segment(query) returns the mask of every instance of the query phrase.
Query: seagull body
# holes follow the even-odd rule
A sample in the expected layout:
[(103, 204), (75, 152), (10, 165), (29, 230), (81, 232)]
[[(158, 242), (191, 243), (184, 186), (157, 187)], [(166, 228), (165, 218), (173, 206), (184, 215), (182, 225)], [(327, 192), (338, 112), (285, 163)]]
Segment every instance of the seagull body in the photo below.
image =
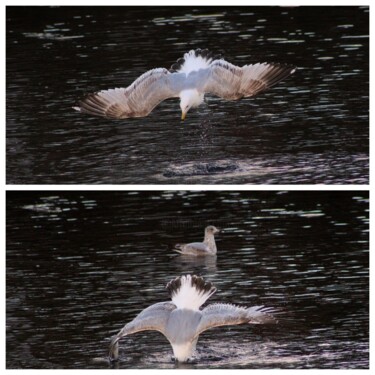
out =
[(153, 330), (160, 332), (168, 339), (172, 347), (175, 359), (180, 362), (186, 362), (193, 354), (200, 334), (208, 329), (219, 326), (243, 324), (247, 323), (254, 324), (277, 323), (276, 319), (272, 315), (276, 310), (262, 306), (257, 306), (246, 308), (228, 304), (217, 303), (209, 305), (201, 310), (200, 308), (205, 302), (217, 289), (210, 283), (197, 276), (186, 275), (177, 278), (168, 283), (166, 287), (170, 295), (172, 301), (156, 303), (145, 309), (132, 321), (124, 326), (118, 334), (112, 338), (109, 350), (109, 361), (118, 361), (118, 342), (123, 337), (140, 331)]
[(203, 243), (198, 243), (200, 242), (185, 244), (176, 244), (174, 251), (178, 252), (184, 255), (199, 256), (216, 255), (217, 251), (214, 235), (220, 230), (213, 226), (209, 226), (205, 228), (205, 234)]
[(189, 109), (200, 105), (204, 100), (204, 96), (207, 92), (227, 100), (235, 100), (245, 97), (252, 97), (264, 91), (295, 72), (295, 67), (276, 63), (259, 63), (238, 67), (226, 61), (219, 56), (215, 56), (207, 50), (190, 50), (168, 70), (164, 68), (158, 68), (147, 71), (126, 88), (118, 88), (100, 91), (89, 95), (79, 102), (78, 106), (73, 108), (78, 111), (92, 115), (115, 119), (124, 119), (134, 117), (145, 117), (161, 102), (169, 98), (180, 98), (180, 106), (182, 113), (181, 119), (184, 120)]

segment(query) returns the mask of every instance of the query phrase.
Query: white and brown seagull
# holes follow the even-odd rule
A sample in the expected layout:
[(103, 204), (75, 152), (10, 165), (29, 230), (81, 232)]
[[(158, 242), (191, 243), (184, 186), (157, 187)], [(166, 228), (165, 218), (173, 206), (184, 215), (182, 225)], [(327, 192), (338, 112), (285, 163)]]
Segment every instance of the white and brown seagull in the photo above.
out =
[(199, 257), (204, 256), (215, 256), (217, 253), (217, 248), (214, 235), (220, 232), (220, 230), (214, 226), (210, 225), (205, 228), (205, 233), (203, 242), (196, 242), (184, 244), (176, 244), (174, 251), (175, 251), (183, 255), (195, 256)]
[(182, 113), (181, 119), (184, 120), (190, 108), (196, 107), (203, 103), (205, 94), (212, 94), (227, 100), (236, 100), (257, 95), (271, 87), (295, 72), (296, 67), (277, 63), (259, 63), (247, 65), (240, 67), (227, 62), (219, 56), (215, 56), (206, 49), (196, 49), (185, 53), (170, 69), (158, 68), (147, 71), (126, 88), (117, 88), (105, 90), (90, 94), (78, 103), (74, 109), (83, 113), (113, 119), (123, 119), (135, 117), (145, 117), (160, 103), (169, 98), (180, 98), (180, 106)]
[(172, 301), (156, 303), (143, 310), (130, 322), (125, 325), (117, 335), (112, 338), (109, 350), (109, 361), (117, 361), (119, 356), (119, 340), (125, 336), (141, 331), (152, 330), (162, 333), (168, 340), (172, 347), (175, 359), (180, 362), (186, 362), (194, 353), (199, 335), (208, 329), (220, 326), (247, 324), (255, 324), (278, 323), (273, 314), (278, 311), (270, 307), (256, 306), (248, 308), (236, 306), (231, 304), (215, 303), (201, 309), (200, 308), (211, 295), (217, 290), (210, 282), (205, 282), (203, 278), (193, 275), (186, 275), (177, 278), (169, 282), (166, 286)]

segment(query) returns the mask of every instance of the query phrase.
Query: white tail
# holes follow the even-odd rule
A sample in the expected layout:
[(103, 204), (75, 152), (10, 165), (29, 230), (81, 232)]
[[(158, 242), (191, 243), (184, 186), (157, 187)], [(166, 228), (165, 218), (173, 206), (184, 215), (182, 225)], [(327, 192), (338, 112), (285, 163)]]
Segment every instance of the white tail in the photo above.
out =
[(182, 309), (199, 310), (199, 307), (204, 304), (207, 299), (216, 291), (216, 288), (212, 286), (212, 284), (208, 282), (205, 282), (203, 278), (193, 275), (185, 275), (177, 278), (168, 283), (167, 288), (170, 294), (172, 301), (178, 309)]

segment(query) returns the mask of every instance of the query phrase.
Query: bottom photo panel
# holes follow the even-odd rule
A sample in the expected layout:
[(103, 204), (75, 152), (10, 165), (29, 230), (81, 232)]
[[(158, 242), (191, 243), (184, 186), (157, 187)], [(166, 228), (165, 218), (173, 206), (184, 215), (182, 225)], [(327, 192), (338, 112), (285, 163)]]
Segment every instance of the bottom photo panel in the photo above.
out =
[(7, 191), (6, 198), (6, 363), (7, 369), (177, 369), (369, 369), (369, 193), (365, 191), (166, 191)]

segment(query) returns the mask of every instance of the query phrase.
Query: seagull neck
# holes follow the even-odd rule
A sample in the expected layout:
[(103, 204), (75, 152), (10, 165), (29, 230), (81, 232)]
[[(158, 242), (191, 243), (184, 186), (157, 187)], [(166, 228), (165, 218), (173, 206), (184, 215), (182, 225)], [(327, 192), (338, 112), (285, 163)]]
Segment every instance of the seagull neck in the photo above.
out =
[(203, 93), (199, 93), (198, 90), (194, 89), (185, 89), (187, 90), (182, 90), (180, 93), (180, 99), (182, 103), (185, 103), (189, 105), (189, 107), (194, 107), (198, 106), (202, 103), (204, 99), (204, 95)]
[(216, 254), (217, 250), (214, 235), (211, 233), (205, 233), (204, 241), (203, 241), (211, 250), (213, 254)]

